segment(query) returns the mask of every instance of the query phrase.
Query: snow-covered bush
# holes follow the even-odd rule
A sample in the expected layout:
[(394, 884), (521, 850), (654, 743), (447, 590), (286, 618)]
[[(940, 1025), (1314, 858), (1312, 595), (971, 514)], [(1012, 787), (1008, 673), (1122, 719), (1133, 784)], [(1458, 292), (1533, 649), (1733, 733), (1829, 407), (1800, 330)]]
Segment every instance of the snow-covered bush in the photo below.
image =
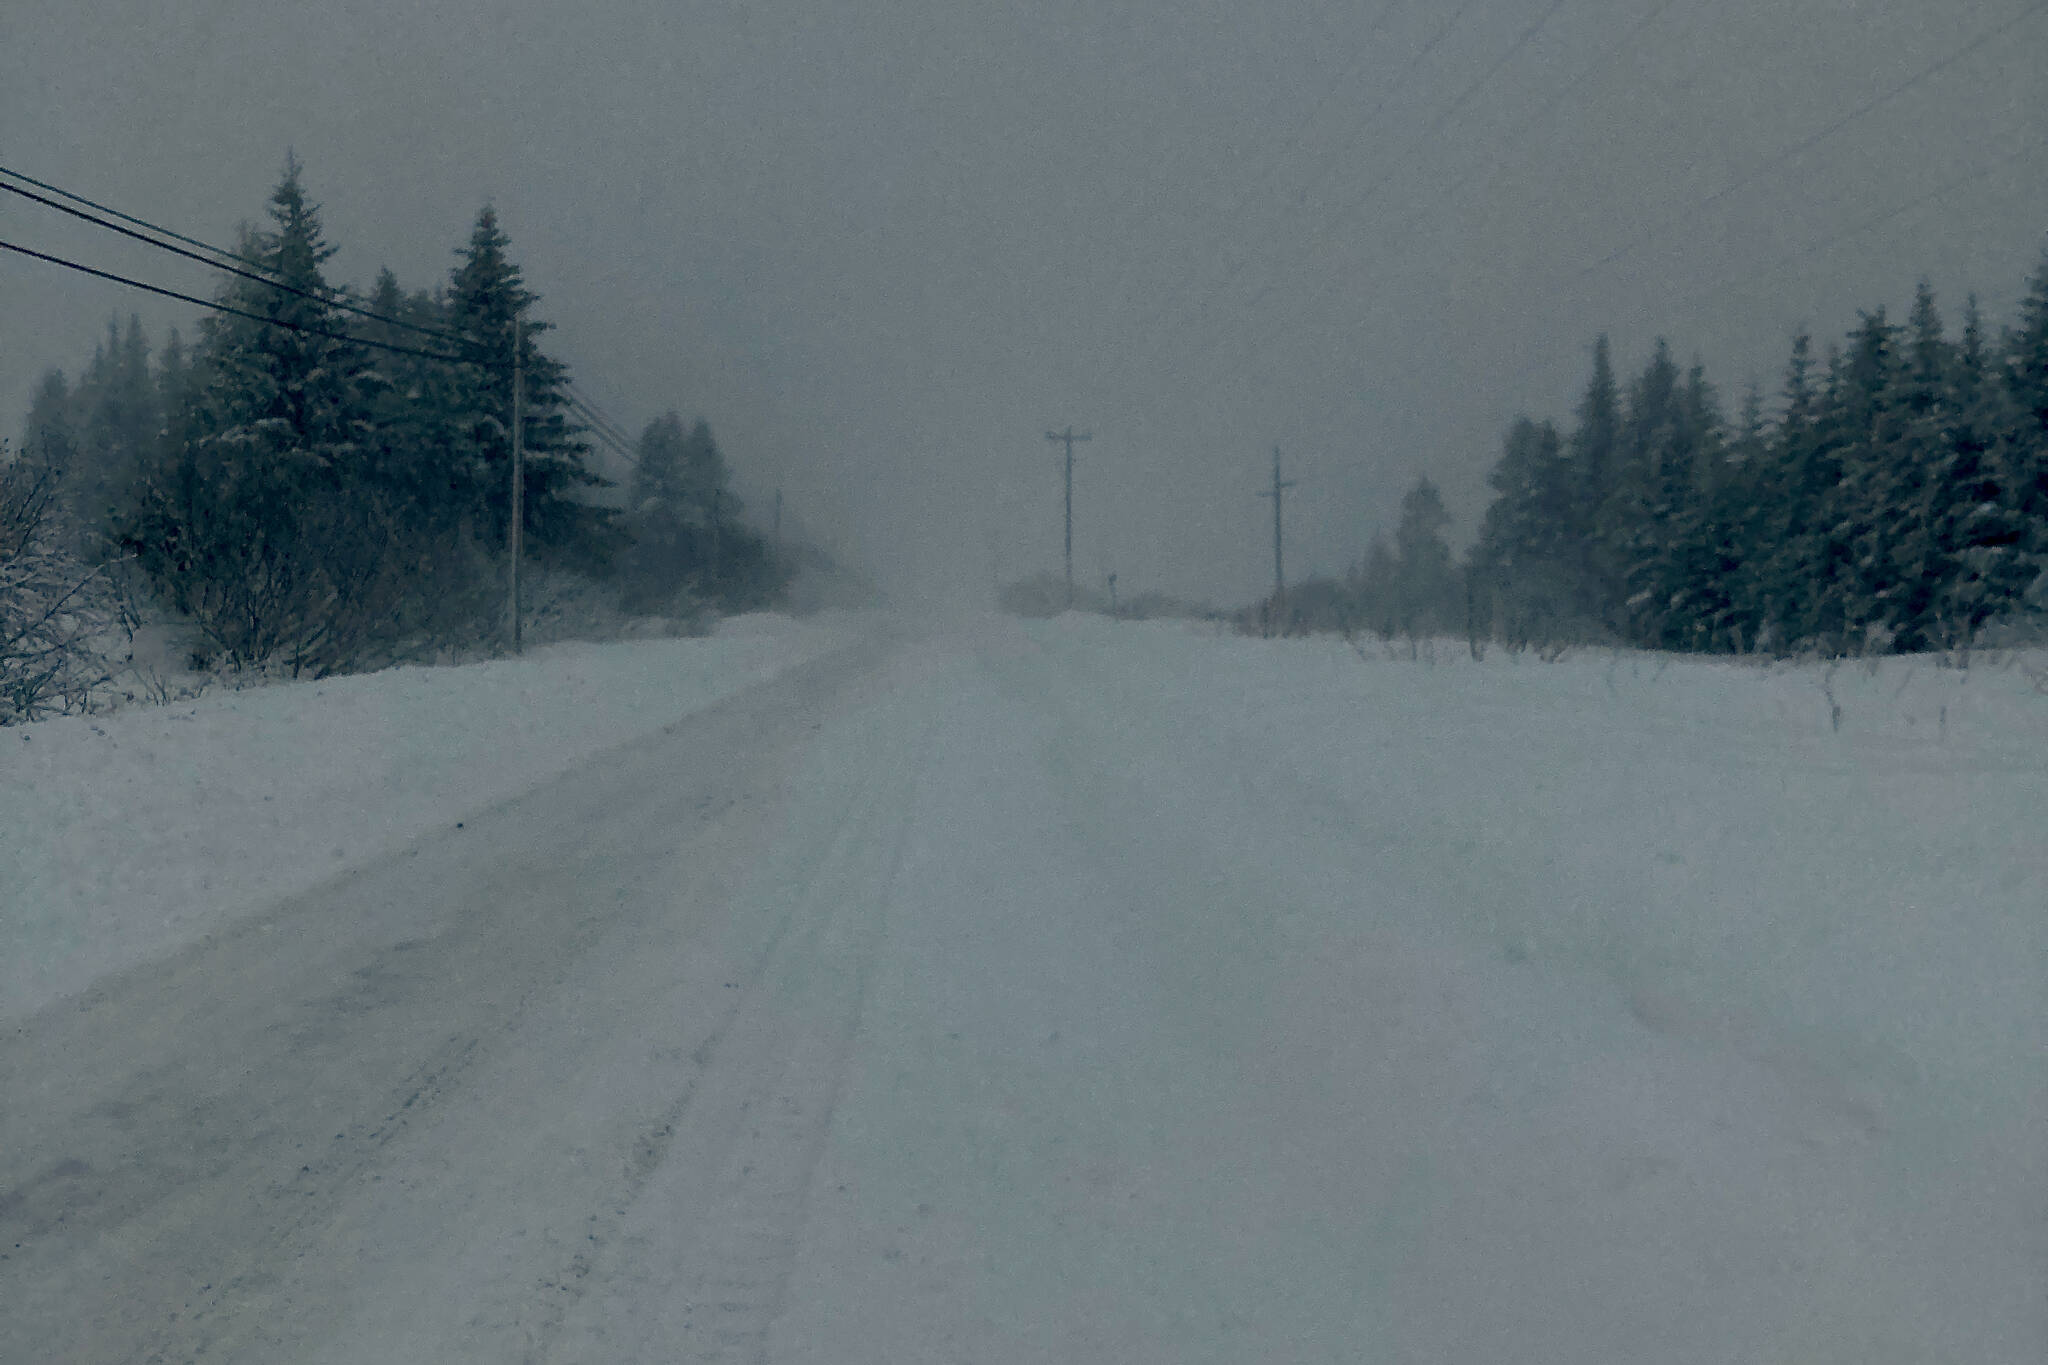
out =
[(89, 709), (96, 689), (108, 680), (110, 670), (92, 645), (114, 625), (106, 584), (98, 571), (84, 564), (61, 545), (54, 513), (57, 478), (47, 464), (9, 459), (0, 449), (0, 725)]

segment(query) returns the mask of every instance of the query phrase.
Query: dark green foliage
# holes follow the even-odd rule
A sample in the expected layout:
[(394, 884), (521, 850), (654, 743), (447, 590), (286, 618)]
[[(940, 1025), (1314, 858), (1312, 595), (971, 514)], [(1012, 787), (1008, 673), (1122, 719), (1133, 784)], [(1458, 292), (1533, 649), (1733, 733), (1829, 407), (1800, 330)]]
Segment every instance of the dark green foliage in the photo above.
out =
[(1404, 496), (1395, 539), (1394, 597), (1397, 626), (1403, 635), (1412, 637), (1450, 628), (1459, 616), (1459, 589), (1453, 569), (1453, 557), (1443, 534), (1451, 521), (1436, 485), (1426, 477), (1420, 477)]
[(741, 522), (741, 501), (731, 493), (729, 470), (708, 424), (700, 419), (686, 432), (680, 417), (673, 410), (648, 425), (638, 440), (626, 522), (629, 543), (619, 560), (623, 607), (633, 613), (688, 615), (696, 602), (710, 602), (730, 611), (769, 606), (787, 586), (788, 574), (764, 540)]
[(1603, 338), (1562, 460), (1555, 433), (1523, 418), (1512, 427), (1490, 481), (1496, 493), (1468, 565), (1469, 614), (1507, 640), (1573, 629), (1573, 620), (1598, 619), (1630, 643), (1666, 649), (1842, 653), (1966, 649), (1990, 626), (2048, 606), (2048, 257), (2001, 348), (1989, 344), (1973, 298), (1959, 340), (1948, 336), (1932, 291), (1922, 284), (1903, 328), (1879, 310), (1865, 314), (1817, 378), (1810, 338), (1795, 338), (1775, 422), (1752, 386), (1731, 432), (1698, 365), (1682, 380), (1663, 342), (1619, 402)]
[(516, 321), (524, 320), (521, 344), (525, 528), (534, 550), (542, 556), (570, 550), (580, 538), (602, 537), (609, 519), (602, 509), (576, 499), (575, 493), (607, 482), (587, 467), (582, 431), (568, 416), (566, 365), (543, 353), (536, 339), (553, 325), (527, 316), (538, 296), (526, 288), (520, 271), (507, 254), (509, 242), (488, 205), (480, 213), (450, 281), (445, 304), (447, 324), (464, 339), (460, 351), (473, 363), (456, 371), (460, 381), (447, 398), (446, 416), (463, 429), (462, 456), (449, 467), (452, 491), (463, 511), (492, 541), (502, 539), (509, 518), (513, 339)]
[[(568, 369), (536, 344), (548, 325), (529, 316), (534, 302), (491, 208), (482, 210), (444, 290), (407, 292), (387, 270), (361, 300), (324, 277), (333, 252), (295, 159), (289, 159), (260, 231), (244, 230), (238, 255), (295, 293), (239, 277), (221, 288), (220, 301), (254, 317), (207, 315), (190, 350), (173, 331), (153, 367), (139, 324), (114, 325), (75, 385), (53, 370), (37, 390), (24, 445), (42, 475), (49, 524), (67, 531), (69, 554), (103, 555), (113, 547), (132, 557), (166, 604), (199, 628), (203, 654), (234, 667), (278, 666), (321, 673), (482, 642), (502, 627), (511, 486), (512, 343), (519, 323), (525, 551), (537, 567), (605, 580), (626, 537), (620, 516), (588, 496), (607, 482), (588, 469), (581, 428), (569, 418)], [(644, 596), (657, 578), (668, 594), (740, 608), (770, 604), (789, 576), (761, 538), (743, 525), (723, 458), (704, 423), (687, 434), (670, 418), (670, 482), (643, 526), (642, 576), (626, 587)], [(342, 305), (359, 304), (388, 321), (359, 318)]]

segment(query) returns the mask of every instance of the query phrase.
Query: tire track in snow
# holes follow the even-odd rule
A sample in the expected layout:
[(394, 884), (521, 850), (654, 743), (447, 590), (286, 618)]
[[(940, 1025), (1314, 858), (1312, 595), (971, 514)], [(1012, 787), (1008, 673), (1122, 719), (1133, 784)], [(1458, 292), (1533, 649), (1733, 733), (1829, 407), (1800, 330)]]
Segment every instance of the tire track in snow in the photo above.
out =
[[(638, 1145), (617, 1212), (599, 1215), (595, 1254), (574, 1256), (528, 1365), (649, 1359), (765, 1362), (770, 1330), (782, 1311), (815, 1176), (829, 1136), (906, 844), (913, 799), (931, 735), (927, 724), (912, 739), (916, 757), (903, 772), (861, 781), (840, 806), (826, 853), (803, 875), (801, 889), (745, 994), (697, 1054), (705, 1069)], [(869, 755), (868, 772), (886, 770)]]
[[(748, 811), (775, 808), (782, 774), (846, 685), (877, 662), (873, 650), (817, 662), (597, 759), (389, 858), (280, 905), (165, 960), (125, 973), (1, 1032), (0, 1120), (0, 1359), (294, 1360), (322, 1350), (348, 1357), (350, 1296), (393, 1247), (388, 1234), (415, 1232), (426, 1246), (460, 1235), (463, 1219), (391, 1227), (387, 1205), (434, 1208), (457, 1194), (490, 1194), (433, 1144), (476, 1127), (463, 1116), (489, 1110), (476, 1076), (547, 1074), (505, 1065), (508, 1041), (561, 1014), (564, 983), (610, 940), (666, 951), (679, 928), (717, 923), (725, 843), (747, 848)], [(602, 1035), (563, 1043), (563, 1055), (602, 1061)], [(703, 911), (673, 912), (678, 887), (699, 887)], [(678, 772), (677, 753), (714, 756)], [(675, 872), (675, 859), (693, 854), (707, 865)], [(583, 1116), (593, 1132), (607, 1115)]]

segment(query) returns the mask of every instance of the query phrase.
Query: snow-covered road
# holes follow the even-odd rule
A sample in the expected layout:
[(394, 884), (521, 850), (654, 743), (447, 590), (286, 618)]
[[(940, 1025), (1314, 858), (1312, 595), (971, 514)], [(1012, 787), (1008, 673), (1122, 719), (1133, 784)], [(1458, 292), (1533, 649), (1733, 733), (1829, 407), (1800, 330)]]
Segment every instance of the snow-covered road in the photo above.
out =
[[(1995, 1000), (1912, 1001), (1894, 1032), (1859, 1019), (1838, 982), (1834, 1034), (1777, 999), (1767, 974), (1714, 978), (1722, 941), (1665, 971), (1658, 951), (1583, 951), (1594, 910), (1559, 911), (1502, 937), (1510, 900), (1597, 887), (1563, 865), (1589, 855), (1563, 843), (1527, 867), (1496, 811), (1497, 848), (1455, 813), (1546, 781), (1576, 804), (1653, 751), (1679, 765), (1712, 696), (1686, 691), (1681, 716), (1603, 701), (1617, 766), (1570, 770), (1605, 741), (1563, 732), (1552, 755), (1501, 751), (1540, 703), (1485, 733), (1493, 682), (1406, 668), (1365, 726), (1281, 743), (1260, 727), (1290, 696), (1230, 693), (1274, 675), (1239, 667), (1259, 645), (1155, 632), (1135, 666), (1109, 630), (987, 620), (875, 638), (803, 664), (178, 953), (107, 978), (0, 1031), (0, 1360), (976, 1362), (2034, 1360), (2047, 1336), (2038, 1046), (2024, 962), (1973, 986)], [(1786, 777), (1814, 764), (1716, 731), (1685, 810), (1719, 832), (1677, 830), (1610, 879), (1655, 899), (1635, 862), (1769, 854), (1772, 801), (1796, 802), (1849, 844), (1879, 834)], [(2015, 848), (1946, 883), (2030, 891), (2041, 855)], [(1288, 665), (1356, 692), (1367, 666), (1320, 652)], [(1993, 966), (2040, 945), (2025, 916), (2014, 940), (1976, 949)], [(1563, 678), (1531, 667), (1519, 695)]]

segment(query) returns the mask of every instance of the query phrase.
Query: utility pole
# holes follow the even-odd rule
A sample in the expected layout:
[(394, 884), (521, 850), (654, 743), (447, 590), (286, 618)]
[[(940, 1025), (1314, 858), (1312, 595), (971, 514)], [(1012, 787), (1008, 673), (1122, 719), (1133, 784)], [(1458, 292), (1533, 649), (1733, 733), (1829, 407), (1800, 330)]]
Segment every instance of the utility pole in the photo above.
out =
[(515, 317), (513, 326), (510, 515), (508, 535), (510, 564), (508, 609), (512, 650), (515, 655), (522, 653), (522, 612), (520, 574), (522, 549), (524, 445), (523, 438), (523, 365), (522, 361), (523, 321)]
[(1064, 545), (1067, 606), (1071, 607), (1073, 600), (1072, 539), (1072, 479), (1074, 463), (1073, 447), (1076, 442), (1085, 442), (1092, 439), (1092, 433), (1076, 434), (1070, 425), (1064, 432), (1047, 431), (1048, 441), (1065, 444), (1065, 528)]
[(772, 537), (778, 550), (781, 544), (780, 526), (783, 498), (782, 490), (777, 488), (774, 495), (772, 521)]
[(1274, 620), (1284, 632), (1285, 586), (1282, 544), (1282, 502), (1284, 490), (1295, 486), (1295, 480), (1282, 480), (1280, 447), (1276, 444), (1273, 449), (1272, 484), (1270, 491), (1262, 492), (1257, 496), (1272, 498), (1274, 514), (1273, 536), (1275, 577), (1275, 595)]

